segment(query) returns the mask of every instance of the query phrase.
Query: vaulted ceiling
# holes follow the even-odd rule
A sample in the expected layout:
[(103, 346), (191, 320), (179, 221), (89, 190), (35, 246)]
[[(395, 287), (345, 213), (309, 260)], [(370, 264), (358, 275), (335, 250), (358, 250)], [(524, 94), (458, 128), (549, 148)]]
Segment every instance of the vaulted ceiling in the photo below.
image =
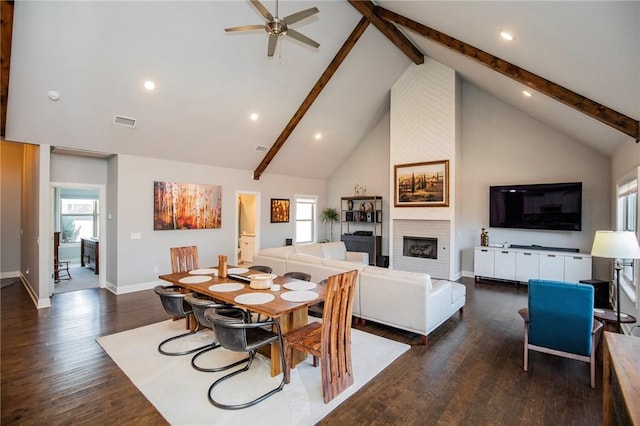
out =
[[(321, 12), (291, 26), (321, 44), (317, 50), (287, 37), (280, 41), (272, 59), (267, 57), (267, 34), (263, 31), (225, 33), (223, 28), (264, 22), (262, 15), (247, 1), (176, 2), (15, 2), (6, 139), (112, 153), (122, 153), (244, 169), (254, 173), (267, 154), (256, 146), (268, 148), (285, 138), (278, 153), (266, 166), (264, 172), (327, 179), (389, 109), (389, 89), (413, 61), (374, 26), (369, 24), (328, 80), (321, 78), (361, 20), (363, 15), (347, 1), (318, 0), (312, 2), (280, 1), (280, 17), (314, 6)], [(376, 1), (379, 6), (484, 51), (629, 118), (636, 127), (640, 112), (640, 2), (498, 2)], [(531, 99), (521, 96), (525, 85), (403, 26), (398, 27), (423, 54), (457, 70), (462, 78), (538, 120), (608, 156), (621, 143), (634, 143), (635, 138), (533, 89)], [(115, 114), (137, 119), (136, 128), (112, 125)], [(508, 43), (498, 36), (501, 29), (512, 32), (516, 39)], [(152, 92), (142, 88), (145, 80), (153, 80), (157, 86)], [(59, 92), (59, 100), (50, 100), (49, 91)], [(274, 14), (275, 2), (262, 2)], [(251, 113), (259, 114), (255, 122), (249, 118)], [(305, 113), (296, 119), (302, 105)], [(311, 94), (315, 102), (305, 104)]]

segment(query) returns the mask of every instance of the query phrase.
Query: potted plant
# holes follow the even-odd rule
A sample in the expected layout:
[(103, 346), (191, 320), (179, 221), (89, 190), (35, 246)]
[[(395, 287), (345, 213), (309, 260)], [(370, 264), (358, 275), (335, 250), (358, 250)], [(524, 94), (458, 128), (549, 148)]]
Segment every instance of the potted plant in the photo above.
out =
[(329, 223), (330, 227), (330, 236), (329, 241), (332, 241), (332, 227), (334, 222), (338, 222), (340, 219), (340, 214), (337, 209), (332, 207), (328, 207), (323, 210), (321, 214), (321, 217), (323, 224)]

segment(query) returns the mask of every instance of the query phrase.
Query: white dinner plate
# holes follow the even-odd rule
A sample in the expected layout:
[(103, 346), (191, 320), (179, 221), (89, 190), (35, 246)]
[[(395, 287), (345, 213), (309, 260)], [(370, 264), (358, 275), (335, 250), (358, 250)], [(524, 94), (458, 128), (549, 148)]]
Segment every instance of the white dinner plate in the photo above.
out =
[(216, 284), (209, 286), (209, 290), (216, 292), (230, 292), (239, 290), (245, 287), (244, 286), (244, 285), (240, 283), (222, 283), (220, 284)]
[(179, 279), (180, 284), (181, 283), (186, 284), (193, 284), (206, 282), (212, 280), (212, 277), (203, 275), (196, 275), (192, 276), (186, 277)]
[(318, 293), (311, 291), (289, 291), (281, 294), (281, 298), (287, 301), (294, 302), (303, 302), (313, 300), (318, 297)]
[(302, 281), (295, 281), (284, 284), (283, 287), (289, 290), (310, 290), (318, 286), (317, 285), (317, 284), (312, 282)]
[(249, 269), (245, 268), (241, 268), (237, 267), (239, 268), (229, 268), (227, 272), (229, 274), (241, 274), (245, 273), (249, 271)]
[(217, 277), (218, 273), (217, 269), (211, 268), (203, 268), (201, 269), (197, 269), (190, 271), (189, 270), (189, 274), (196, 275), (205, 275), (212, 274)]
[(252, 305), (257, 305), (267, 303), (275, 299), (275, 297), (273, 294), (260, 292), (253, 293), (247, 293), (237, 296), (234, 300), (237, 304)]

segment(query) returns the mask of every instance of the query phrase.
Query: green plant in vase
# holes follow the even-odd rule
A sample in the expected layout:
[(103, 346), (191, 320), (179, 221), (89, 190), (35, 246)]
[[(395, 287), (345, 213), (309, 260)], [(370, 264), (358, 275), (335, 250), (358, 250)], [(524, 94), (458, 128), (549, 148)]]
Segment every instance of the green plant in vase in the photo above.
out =
[(329, 241), (332, 241), (333, 236), (332, 233), (333, 223), (340, 221), (340, 214), (336, 208), (329, 207), (322, 210), (321, 217), (323, 224), (329, 223), (330, 231)]

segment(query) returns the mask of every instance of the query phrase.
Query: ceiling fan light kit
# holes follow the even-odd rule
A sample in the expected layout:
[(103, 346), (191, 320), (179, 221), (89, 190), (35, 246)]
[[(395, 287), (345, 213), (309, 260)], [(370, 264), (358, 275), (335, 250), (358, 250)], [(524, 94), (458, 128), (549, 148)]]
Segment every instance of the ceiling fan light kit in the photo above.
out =
[(314, 7), (297, 12), (280, 19), (278, 16), (278, 1), (276, 0), (276, 12), (274, 17), (258, 0), (251, 0), (251, 2), (267, 21), (264, 25), (250, 25), (228, 28), (225, 29), (226, 32), (245, 31), (264, 29), (269, 34), (268, 47), (268, 57), (273, 56), (277, 43), (279, 37), (287, 35), (290, 37), (315, 48), (319, 47), (319, 43), (302, 34), (297, 31), (290, 28), (288, 26), (314, 15), (319, 12), (318, 8)]

